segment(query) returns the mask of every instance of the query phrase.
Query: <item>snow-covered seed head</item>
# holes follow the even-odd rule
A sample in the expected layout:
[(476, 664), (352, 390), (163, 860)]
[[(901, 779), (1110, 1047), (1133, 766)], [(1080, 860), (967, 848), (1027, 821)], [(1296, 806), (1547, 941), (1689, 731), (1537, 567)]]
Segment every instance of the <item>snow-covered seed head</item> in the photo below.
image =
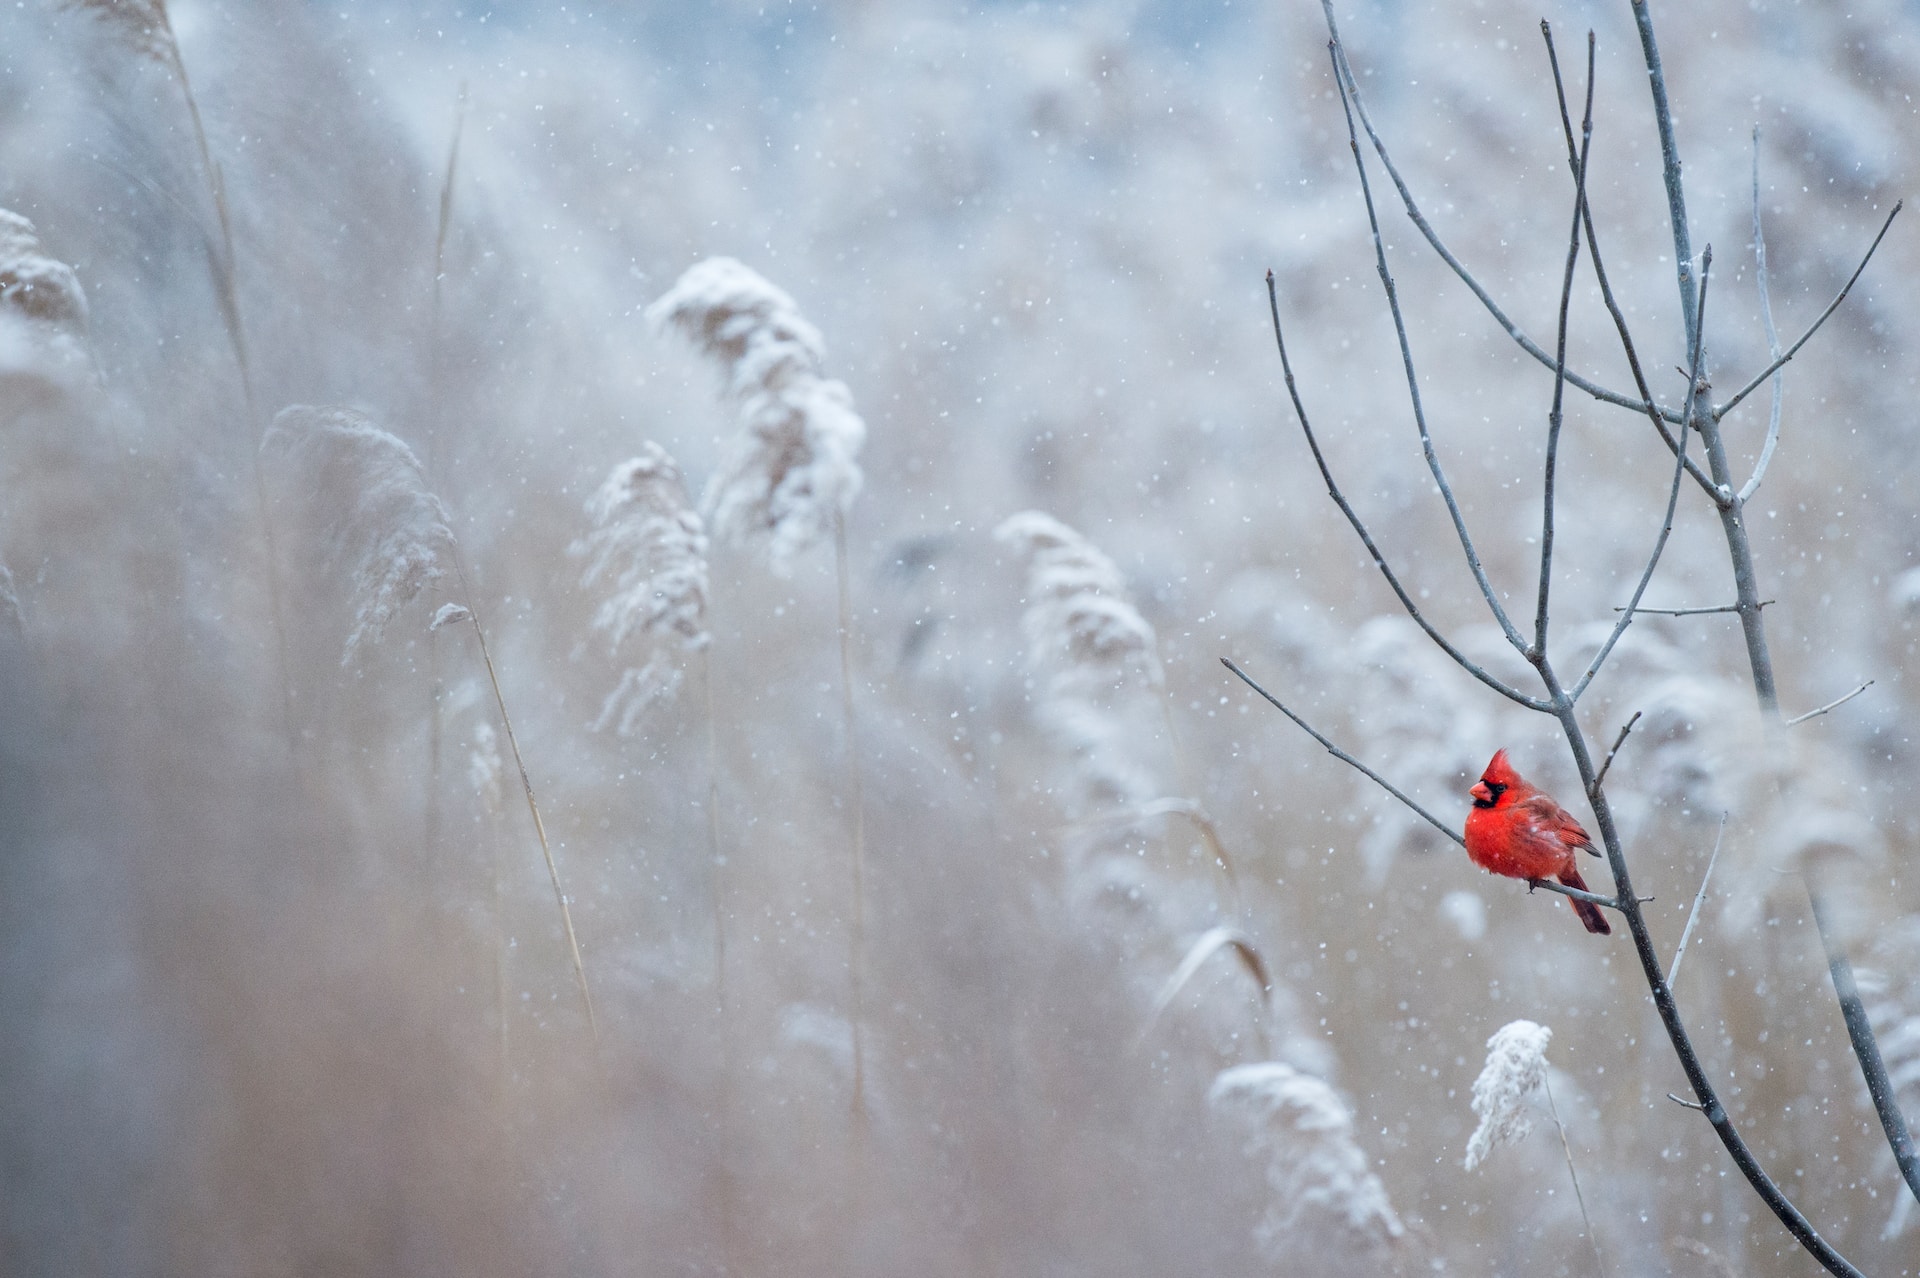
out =
[(22, 318), (79, 333), (86, 327), (87, 307), (84, 294), (72, 267), (45, 254), (32, 221), (8, 210), (0, 209), (0, 307)]
[(1366, 1155), (1355, 1141), (1351, 1116), (1337, 1094), (1325, 1082), (1275, 1061), (1233, 1067), (1218, 1074), (1207, 1096), (1211, 1109), (1241, 1126), (1246, 1156), (1266, 1162), (1266, 1179), (1273, 1196), (1254, 1236), (1266, 1258), (1278, 1262), (1298, 1254), (1304, 1235), (1316, 1233), (1328, 1241), (1363, 1251), (1377, 1251), (1401, 1238), (1405, 1231)]
[(728, 542), (765, 545), (775, 571), (787, 572), (794, 557), (825, 537), (859, 494), (863, 476), (857, 460), (866, 431), (845, 384), (820, 375), (824, 344), (819, 331), (804, 319), (790, 296), (736, 260), (717, 256), (695, 265), (646, 311), (651, 323), (681, 332), (724, 369), (727, 394), (739, 402), (744, 431), (708, 484), (700, 504), (714, 535)]
[(593, 628), (607, 636), (610, 652), (630, 647), (645, 660), (626, 669), (604, 705), (596, 727), (611, 725), (622, 735), (631, 735), (647, 707), (674, 694), (682, 678), (679, 657), (706, 647), (710, 640), (705, 624), (708, 593), (707, 540), (700, 518), (688, 505), (678, 469), (666, 450), (648, 441), (637, 456), (619, 464), (585, 506), (594, 530), (570, 547), (570, 553), (589, 560), (582, 577), (582, 587), (608, 590), (593, 619)]
[(1073, 529), (1041, 511), (1027, 511), (1003, 521), (994, 536), (1027, 559), (1027, 595), (1022, 627), (1028, 643), (1027, 670), (1041, 691), (1035, 700), (1036, 716), (1061, 748), (1075, 757), (1082, 780), (1097, 801), (1138, 801), (1159, 788), (1141, 746), (1154, 738), (1157, 702), (1149, 695), (1164, 682), (1154, 631), (1134, 606), (1114, 562)]
[(405, 443), (354, 410), (338, 407), (291, 406), (278, 413), (262, 444), (262, 454), (298, 494), (312, 527), (320, 531), (326, 562), (333, 571), (350, 574), (356, 616), (344, 647), (342, 665), (350, 663), (363, 641), (378, 641), (395, 614), (444, 574), (443, 561), (452, 553), (453, 541), (446, 508), (427, 487), (417, 457)]
[(1111, 559), (1076, 531), (1044, 512), (1028, 511), (1010, 517), (997, 528), (995, 538), (1028, 558), (1027, 607), (1023, 620), (1030, 669), (1037, 672), (1052, 669), (1082, 679), (1119, 683), (1135, 676), (1157, 686), (1163, 679), (1154, 632), (1131, 602), (1123, 579)]
[(1527, 1102), (1545, 1086), (1547, 1066), (1544, 1053), (1553, 1031), (1529, 1020), (1517, 1020), (1502, 1027), (1488, 1041), (1488, 1052), (1483, 1070), (1474, 1083), (1471, 1108), (1481, 1121), (1469, 1140), (1464, 1166), (1469, 1171), (1480, 1165), (1497, 1145), (1514, 1143), (1525, 1137), (1533, 1128)]

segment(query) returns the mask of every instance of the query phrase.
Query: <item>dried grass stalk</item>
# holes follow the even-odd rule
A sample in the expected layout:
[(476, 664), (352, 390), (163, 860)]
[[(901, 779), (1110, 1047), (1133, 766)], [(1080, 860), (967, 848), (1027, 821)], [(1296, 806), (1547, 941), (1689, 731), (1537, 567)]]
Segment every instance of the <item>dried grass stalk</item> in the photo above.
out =
[(1135, 608), (1115, 563), (1078, 532), (1043, 512), (1029, 511), (1009, 517), (994, 535), (1028, 560), (1027, 596), (1022, 625), (1028, 642), (1027, 669), (1040, 691), (1035, 703), (1036, 717), (1061, 748), (1075, 757), (1081, 779), (1099, 803), (1139, 804), (1161, 788), (1139, 756), (1138, 743), (1154, 730), (1164, 676), (1152, 628)]

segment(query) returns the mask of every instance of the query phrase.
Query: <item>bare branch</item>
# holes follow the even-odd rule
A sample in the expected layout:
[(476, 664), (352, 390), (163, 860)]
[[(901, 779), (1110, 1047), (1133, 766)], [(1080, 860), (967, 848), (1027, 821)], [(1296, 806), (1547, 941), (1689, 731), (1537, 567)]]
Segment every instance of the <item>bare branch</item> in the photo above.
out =
[[(1677, 617), (1729, 613), (1739, 613), (1742, 605), (1736, 604), (1705, 607), (1670, 609), (1639, 607), (1633, 610), (1641, 615), (1660, 615)], [(1766, 600), (1757, 602), (1756, 607), (1764, 607), (1774, 604), (1776, 600)], [(1622, 607), (1616, 607), (1614, 611), (1623, 612), (1628, 610)]]
[(1875, 238), (1851, 276), (1828, 306), (1792, 346), (1724, 403), (1711, 412), (1716, 421), (1721, 419), (1797, 354), (1842, 303), (1867, 266), (1893, 222), (1904, 206), (1904, 201), (1898, 201), (1892, 208)]
[(1620, 910), (1621, 906), (1618, 899), (1582, 889), (1573, 888), (1548, 879), (1530, 879), (1526, 880), (1530, 892), (1535, 889), (1545, 890), (1602, 907)]
[[(1570, 699), (1576, 702), (1600, 671), (1611, 652), (1632, 621), (1639, 602), (1648, 587), (1672, 530), (1682, 478), (1686, 465), (1692, 413), (1698, 397), (1690, 394), (1687, 400), (1689, 407), (1689, 420), (1682, 424), (1676, 456), (1676, 464), (1663, 523), (1645, 568), (1627, 605), (1612, 631), (1570, 693)], [(1702, 284), (1698, 294), (1694, 328), (1696, 335), (1704, 333), (1704, 315), (1712, 253), (1709, 245), (1702, 257)], [(1697, 335), (1693, 344), (1689, 386), (1698, 385), (1704, 344)]]
[[(1448, 248), (1421, 211), (1370, 118), (1347, 59), (1332, 12), (1330, 0), (1323, 0), (1323, 8), (1339, 65), (1336, 74), (1351, 95), (1355, 109), (1374, 150), (1399, 193), (1409, 219), (1439, 257), (1474, 294), (1495, 321), (1521, 349), (1550, 370), (1557, 366), (1553, 357), (1517, 327), (1474, 276)], [(1569, 383), (1600, 401), (1635, 409), (1642, 407), (1641, 402), (1603, 386), (1570, 370), (1566, 375)], [(1660, 409), (1669, 421), (1678, 422), (1681, 415), (1676, 409)]]
[(1547, 710), (1546, 704), (1506, 684), (1467, 657), (1429, 622), (1386, 561), (1363, 521), (1345, 497), (1333, 477), (1315, 436), (1298, 390), (1285, 345), (1277, 304), (1277, 292), (1273, 273), (1269, 271), (1266, 278), (1273, 326), (1282, 364), (1284, 380), (1298, 420), (1331, 497), (1352, 526), (1379, 570), (1410, 616), (1436, 645), (1472, 676), (1507, 698), (1536, 711)]
[[(1604, 303), (1614, 323), (1641, 399), (1639, 406), (1646, 412), (1658, 437), (1707, 493), (1713, 494), (1716, 486), (1695, 460), (1685, 457), (1683, 444), (1667, 428), (1668, 421), (1680, 422), (1682, 414), (1656, 407), (1624, 313), (1612, 291), (1593, 222), (1591, 208), (1583, 203), (1583, 218), (1589, 254)], [(1570, 172), (1578, 174), (1580, 163), (1560, 69), (1550, 26), (1543, 24), (1543, 36), (1547, 49), (1559, 107)]]
[(1358, 144), (1348, 80), (1342, 73), (1338, 42), (1328, 45), (1348, 129), (1350, 148), (1356, 164), (1374, 248), (1376, 268), (1386, 294), (1400, 349), (1411, 405), (1425, 460), (1448, 510), (1468, 566), (1483, 597), (1504, 634), (1516, 650), (1526, 654), (1528, 646), (1505, 611), (1491, 585), (1464, 522), (1464, 517), (1442, 469), (1427, 425), (1409, 339), (1394, 280), (1388, 268), (1364, 158)]
[(1222, 664), (1245, 683), (1324, 747), (1328, 752), (1366, 776), (1450, 839), (1464, 848), (1464, 839), (1460, 834), (1366, 765), (1339, 747), (1261, 686), (1229, 659), (1222, 657)]
[(1819, 716), (1823, 715), (1860, 695), (1873, 685), (1875, 681), (1871, 679), (1835, 700), (1815, 709), (1785, 721), (1784, 726), (1790, 727)]
[(1678, 945), (1667, 979), (1669, 989), (1673, 988), (1686, 949), (1699, 917), (1727, 824), (1727, 814), (1723, 812), (1713, 849), (1681, 938)]
[(1629, 720), (1624, 724), (1606, 755), (1601, 767), (1595, 777), (1592, 788), (1597, 791), (1604, 782), (1606, 776), (1616, 756), (1643, 712), (1636, 710)]
[[(1848, 1278), (1861, 1278), (1859, 1270), (1827, 1242), (1766, 1172), (1719, 1102), (1662, 975), (1643, 921), (1635, 909), (1628, 917), (1637, 951), (1666, 1030), (1709, 1123), (1745, 1179), (1793, 1238), (1830, 1272)], [(1700, 348), (1695, 316), (1694, 284), (1690, 273), (1691, 251), (1680, 162), (1661, 59), (1647, 0), (1631, 0), (1643, 54), (1662, 153), (1683, 318), (1696, 330), (1689, 333), (1690, 345)], [(1713, 418), (1700, 422), (1715, 482), (1712, 488), (1732, 556), (1744, 633), (1763, 712), (1777, 714), (1770, 660), (1766, 650), (1755, 576), (1737, 497), (1729, 485), (1723, 490), (1724, 455)], [(1617, 882), (1627, 866), (1617, 847), (1617, 834), (1608, 834), (1609, 853)], [(1691, 420), (1703, 397), (1696, 380), (1689, 397), (1688, 415)], [(1611, 817), (1602, 795), (1596, 814), (1606, 831), (1611, 829)], [(1570, 730), (1578, 730), (1569, 713), (1562, 712)]]
[(1892, 1153), (1912, 1194), (1920, 1198), (1920, 1158), (1902, 1113), (1848, 959), (1837, 940), (1838, 932), (1822, 894), (1810, 875), (1805, 880), (1814, 916), (1829, 962), (1830, 974), (1848, 1033)]
[[(1544, 465), (1542, 533), (1534, 638), (1530, 654), (1537, 659), (1546, 653), (1554, 530), (1554, 505), (1557, 474), (1558, 445), (1563, 423), (1563, 402), (1566, 379), (1565, 363), (1572, 284), (1579, 254), (1582, 217), (1585, 210), (1587, 165), (1592, 137), (1595, 41), (1590, 31), (1586, 101), (1581, 144), (1575, 174), (1575, 195), (1558, 313), (1555, 376)], [(1551, 32), (1546, 22), (1542, 21), (1543, 32)]]
[[(1758, 162), (1760, 131), (1757, 124), (1753, 128), (1752, 185), (1752, 220), (1757, 289), (1764, 329), (1767, 337), (1770, 358), (1779, 361), (1781, 353), (1778, 336), (1771, 309), (1768, 285), (1768, 271), (1762, 221)], [(1762, 450), (1751, 476), (1738, 494), (1742, 505), (1757, 491), (1773, 456), (1779, 438), (1784, 396), (1784, 374), (1777, 370), (1774, 375), (1768, 426)]]

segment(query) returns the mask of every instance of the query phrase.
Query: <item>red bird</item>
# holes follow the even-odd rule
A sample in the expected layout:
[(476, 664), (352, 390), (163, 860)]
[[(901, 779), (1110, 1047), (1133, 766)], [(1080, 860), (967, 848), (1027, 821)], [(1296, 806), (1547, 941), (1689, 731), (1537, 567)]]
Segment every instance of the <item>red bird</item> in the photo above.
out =
[[(1568, 887), (1586, 891), (1574, 854), (1578, 849), (1599, 856), (1587, 832), (1567, 810), (1512, 770), (1505, 748), (1495, 754), (1480, 779), (1470, 790), (1474, 803), (1465, 823), (1465, 847), (1472, 862), (1495, 874), (1535, 881), (1553, 877)], [(1611, 930), (1600, 909), (1590, 902), (1567, 898), (1589, 933), (1609, 934)]]

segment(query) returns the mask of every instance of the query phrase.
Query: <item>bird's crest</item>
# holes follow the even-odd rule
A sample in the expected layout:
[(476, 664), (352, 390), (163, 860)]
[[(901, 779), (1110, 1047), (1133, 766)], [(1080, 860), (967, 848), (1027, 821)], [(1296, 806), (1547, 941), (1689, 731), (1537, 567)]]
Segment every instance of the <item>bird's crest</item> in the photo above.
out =
[(1481, 776), (1483, 780), (1510, 788), (1522, 779), (1509, 763), (1507, 750), (1503, 748), (1495, 753)]

